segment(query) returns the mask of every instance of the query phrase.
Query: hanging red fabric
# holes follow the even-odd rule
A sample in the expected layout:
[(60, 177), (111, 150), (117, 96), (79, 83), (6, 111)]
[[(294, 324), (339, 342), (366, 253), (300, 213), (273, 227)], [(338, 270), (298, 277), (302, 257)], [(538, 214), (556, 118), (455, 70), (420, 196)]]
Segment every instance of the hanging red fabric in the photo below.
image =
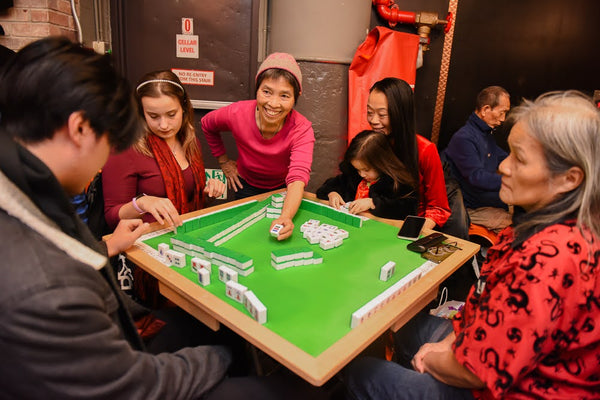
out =
[(396, 77), (404, 80), (414, 88), (416, 77), (416, 65), (418, 53), (419, 39), (418, 35), (395, 31), (379, 25), (369, 32), (366, 39), (357, 49), (349, 69), (348, 143), (361, 131), (370, 128), (366, 118), (367, 101), (370, 87), (377, 81), (386, 77)]

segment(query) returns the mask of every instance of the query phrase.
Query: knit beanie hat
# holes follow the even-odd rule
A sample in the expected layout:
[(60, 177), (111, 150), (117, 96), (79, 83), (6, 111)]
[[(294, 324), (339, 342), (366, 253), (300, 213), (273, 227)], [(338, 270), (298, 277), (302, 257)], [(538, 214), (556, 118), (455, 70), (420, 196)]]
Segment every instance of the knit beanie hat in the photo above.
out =
[(280, 69), (285, 70), (291, 73), (296, 79), (298, 83), (300, 88), (300, 93), (302, 90), (302, 75), (299, 67), (295, 59), (291, 54), (278, 52), (269, 55), (261, 64), (256, 75), (256, 80), (258, 80), (259, 75), (266, 70), (271, 69)]

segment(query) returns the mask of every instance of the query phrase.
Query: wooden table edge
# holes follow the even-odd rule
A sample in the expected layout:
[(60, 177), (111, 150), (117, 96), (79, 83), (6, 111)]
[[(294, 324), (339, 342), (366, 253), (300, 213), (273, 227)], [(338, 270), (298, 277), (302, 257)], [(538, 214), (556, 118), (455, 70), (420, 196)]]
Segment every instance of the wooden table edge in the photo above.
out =
[[(335, 343), (315, 358), (257, 322), (250, 317), (188, 279), (160, 263), (137, 247), (130, 248), (126, 253), (129, 258), (159, 280), (161, 291), (165, 296), (215, 331), (222, 323), (314, 386), (321, 386), (334, 376), (349, 362), (359, 354), (388, 329), (397, 330), (436, 297), (439, 285), (461, 265), (478, 252), (479, 245), (451, 237), (461, 250), (454, 253), (404, 292), (401, 296), (396, 297), (370, 318), (349, 332)], [(192, 212), (185, 215), (186, 219), (247, 202), (251, 199), (243, 199)], [(382, 219), (368, 214), (370, 218), (399, 227), (403, 221)], [(252, 197), (260, 202), (279, 190)], [(325, 203), (306, 191), (304, 198)], [(151, 225), (151, 231), (164, 228), (159, 224), (155, 223)]]

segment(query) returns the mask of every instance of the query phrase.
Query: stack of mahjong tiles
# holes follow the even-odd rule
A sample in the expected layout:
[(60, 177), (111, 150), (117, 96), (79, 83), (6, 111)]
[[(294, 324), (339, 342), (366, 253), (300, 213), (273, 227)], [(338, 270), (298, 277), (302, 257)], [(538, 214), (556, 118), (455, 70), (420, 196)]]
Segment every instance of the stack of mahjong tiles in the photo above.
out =
[(175, 266), (181, 268), (185, 267), (186, 261), (185, 254), (181, 252), (176, 249), (170, 249), (170, 246), (166, 243), (162, 243), (158, 245), (158, 249), (159, 255), (165, 263), (169, 266)]
[(238, 275), (235, 271), (225, 266), (221, 266), (219, 269), (219, 279), (225, 283), (226, 287), (226, 295), (236, 301), (243, 304), (254, 319), (261, 324), (265, 323), (267, 319), (267, 309), (254, 293), (245, 286), (237, 282)]
[(194, 256), (191, 260), (192, 266), (191, 270), (198, 274), (198, 280), (202, 286), (206, 286), (210, 284), (210, 274), (212, 270), (211, 263), (210, 261), (202, 259)]
[(307, 265), (320, 264), (323, 262), (323, 257), (319, 254), (307, 247), (293, 247), (287, 248), (273, 250), (271, 254), (271, 265), (277, 270), (279, 270), (291, 267)]
[(266, 217), (271, 219), (275, 219), (280, 218), (283, 205), (285, 198), (285, 193), (279, 193), (271, 196), (271, 206), (266, 208)]
[(316, 213), (327, 217), (332, 219), (337, 222), (340, 222), (344, 224), (359, 228), (362, 227), (363, 220), (368, 218), (362, 216), (356, 215), (346, 212), (342, 210), (338, 210), (328, 205), (313, 201), (305, 199), (303, 199), (299, 209), (301, 209)]
[(270, 218), (277, 218), (281, 215), (281, 211), (285, 195), (282, 193), (271, 196), (270, 208), (267, 200), (263, 201), (250, 208), (244, 215), (250, 214), (246, 216), (235, 216), (224, 223), (216, 225), (207, 230), (204, 234), (207, 241), (213, 243), (217, 246), (221, 245), (242, 232), (265, 217)]
[(344, 239), (348, 238), (349, 234), (346, 230), (340, 228), (334, 225), (326, 224), (321, 224), (319, 220), (314, 219), (310, 219), (301, 226), (301, 232), (303, 232), (303, 237), (311, 244), (318, 244), (322, 249), (327, 250), (338, 247), (342, 244)]
[[(376, 297), (371, 300), (366, 304), (352, 314), (351, 319), (351, 328), (354, 328), (363, 322), (388, 303), (411, 286), (422, 277), (434, 268), (437, 264), (431, 261), (427, 261), (418, 268), (414, 270)], [(389, 261), (382, 268), (382, 270), (387, 268), (392, 265)], [(384, 278), (380, 271), (380, 279), (385, 280)]]
[(227, 265), (243, 276), (247, 276), (254, 271), (253, 259), (246, 255), (230, 249), (219, 247), (208, 241), (191, 237), (186, 234), (177, 234), (170, 239), (174, 250), (175, 250), (193, 257), (199, 257), (208, 260), (217, 265)]
[(247, 211), (248, 215), (244, 217), (245, 213), (240, 216), (235, 216), (224, 223), (215, 225), (204, 232), (204, 237), (207, 241), (219, 246), (242, 232), (265, 217), (267, 210), (267, 206), (262, 202), (252, 207)]

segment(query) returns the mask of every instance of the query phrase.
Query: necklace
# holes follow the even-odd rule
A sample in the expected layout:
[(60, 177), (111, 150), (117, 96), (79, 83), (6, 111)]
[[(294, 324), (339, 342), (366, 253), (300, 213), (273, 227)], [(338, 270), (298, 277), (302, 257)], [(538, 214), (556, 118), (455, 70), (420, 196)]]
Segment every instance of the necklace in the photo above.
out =
[(176, 148), (177, 146), (177, 142), (175, 142), (172, 147), (167, 142), (167, 144), (169, 147), (173, 155), (176, 156), (177, 152)]
[[(264, 139), (267, 139), (265, 136), (262, 125), (262, 118), (261, 118), (257, 107), (255, 115), (258, 123), (259, 132)], [(285, 121), (285, 117), (279, 124), (275, 130), (272, 136), (268, 138), (269, 139), (270, 139), (276, 135), (281, 129)]]

